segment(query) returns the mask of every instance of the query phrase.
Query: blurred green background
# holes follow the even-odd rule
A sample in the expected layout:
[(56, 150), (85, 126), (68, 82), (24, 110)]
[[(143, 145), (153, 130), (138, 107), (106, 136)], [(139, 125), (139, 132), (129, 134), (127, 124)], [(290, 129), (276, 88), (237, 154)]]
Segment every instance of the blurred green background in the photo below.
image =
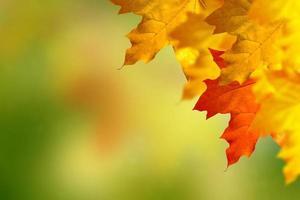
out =
[(258, 144), (255, 152), (250, 159), (242, 158), (240, 162), (226, 170), (225, 150), (228, 144), (219, 138), (228, 121), (228, 116), (219, 115), (213, 119), (205, 121), (205, 113), (191, 111), (196, 100), (184, 102), (180, 101), (182, 87), (185, 79), (171, 49), (166, 47), (154, 61), (146, 65), (142, 63), (118, 70), (123, 62), (124, 50), (131, 45), (124, 35), (139, 22), (139, 18), (133, 15), (117, 15), (118, 8), (105, 0), (0, 0), (0, 167), (0, 199), (61, 200), (200, 200), (241, 199), (248, 200), (257, 199), (300, 200), (299, 180), (286, 187), (281, 172), (283, 162), (275, 157), (279, 148), (268, 138), (262, 139)]

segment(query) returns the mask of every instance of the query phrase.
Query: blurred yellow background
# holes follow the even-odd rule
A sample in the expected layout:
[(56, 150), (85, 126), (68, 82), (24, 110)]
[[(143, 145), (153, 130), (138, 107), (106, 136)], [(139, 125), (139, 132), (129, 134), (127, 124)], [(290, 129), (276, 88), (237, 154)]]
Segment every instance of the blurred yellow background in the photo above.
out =
[(166, 47), (154, 61), (148, 64), (141, 63), (119, 70), (123, 62), (124, 52), (130, 45), (125, 35), (138, 23), (139, 18), (132, 15), (116, 15), (119, 8), (104, 0), (0, 0), (0, 130), (0, 199), (77, 200), (166, 200), (274, 199), (296, 200), (300, 198), (299, 181), (286, 187), (281, 172), (283, 162), (276, 158), (278, 148), (269, 138), (265, 138), (258, 143), (256, 151), (250, 159), (242, 158), (240, 162), (226, 170), (225, 150), (228, 144), (219, 138), (228, 121), (228, 116), (218, 115), (215, 119), (205, 120), (205, 113), (191, 111), (196, 100), (184, 102), (180, 101), (182, 87), (185, 79), (171, 49)]

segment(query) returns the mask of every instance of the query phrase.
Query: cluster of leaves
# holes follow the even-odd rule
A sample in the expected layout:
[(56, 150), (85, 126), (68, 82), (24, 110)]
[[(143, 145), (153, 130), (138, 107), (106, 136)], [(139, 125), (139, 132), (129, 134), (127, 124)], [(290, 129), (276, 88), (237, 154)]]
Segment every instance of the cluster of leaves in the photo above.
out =
[(126, 0), (110, 0), (115, 4), (121, 6), (120, 13), (133, 13), (142, 17), (142, 20), (137, 27), (127, 35), (133, 46), (127, 50), (124, 65), (131, 65), (141, 60), (147, 62), (151, 61), (160, 50), (167, 45), (171, 45), (187, 79), (182, 95), (183, 99), (190, 99), (196, 96), (200, 96), (194, 110), (207, 111), (207, 119), (219, 113), (224, 114), (230, 114), (231, 118), (228, 126), (221, 137), (230, 144), (226, 152), (229, 166), (237, 162), (241, 156), (250, 156), (254, 150), (257, 140), (263, 136), (270, 135), (282, 147), (279, 156), (287, 163), (283, 170), (287, 183), (294, 181), (300, 173), (300, 125), (298, 121), (300, 117), (300, 58), (298, 54), (300, 50), (300, 0), (273, 0), (273, 2), (262, 0)]

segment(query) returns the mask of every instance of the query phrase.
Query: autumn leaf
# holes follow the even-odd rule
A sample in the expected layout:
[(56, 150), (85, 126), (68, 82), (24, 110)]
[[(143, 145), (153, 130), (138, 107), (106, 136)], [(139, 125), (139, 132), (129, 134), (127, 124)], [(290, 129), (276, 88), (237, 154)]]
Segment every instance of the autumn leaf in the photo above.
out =
[(209, 16), (207, 17), (206, 21), (210, 24), (215, 26), (214, 34), (215, 33), (221, 33), (226, 32), (233, 33), (238, 32), (237, 30), (243, 28), (241, 27), (245, 26), (248, 20), (248, 12), (251, 7), (251, 4), (252, 0), (224, 0), (224, 2), (223, 6), (216, 10)]
[(285, 181), (287, 184), (291, 183), (296, 180), (300, 173), (300, 155), (299, 157), (300, 151), (300, 140), (299, 133), (299, 129), (292, 132), (288, 132), (284, 134), (279, 135), (279, 137), (276, 133), (274, 136), (275, 141), (278, 143), (281, 148), (280, 153), (279, 151), (278, 157), (282, 159), (286, 162), (286, 164), (283, 169), (283, 172), (285, 177)]
[[(256, 81), (250, 80), (241, 85), (237, 82), (234, 82), (228, 85), (220, 85), (218, 80), (206, 80), (207, 89), (198, 101), (194, 109), (201, 111), (207, 111), (207, 119), (219, 113), (222, 114), (230, 114), (231, 118), (228, 126), (221, 137), (229, 143), (229, 147), (226, 151), (228, 163), (229, 166), (235, 163), (244, 155), (249, 157), (255, 149), (255, 145), (259, 137), (258, 133), (250, 129), (251, 125), (259, 108), (255, 101), (255, 97), (252, 92), (252, 87), (255, 82)], [(224, 61), (219, 57), (221, 52), (212, 51), (216, 60), (222, 69), (224, 66)]]
[[(212, 36), (213, 31), (213, 27), (209, 25), (204, 21), (205, 17), (221, 4), (221, 0), (200, 1), (182, 0), (178, 1), (168, 0), (163, 2), (159, 0), (153, 1), (124, 1), (112, 0), (113, 3), (121, 6), (120, 13), (132, 12), (143, 17), (142, 22), (128, 36), (133, 46), (126, 51), (125, 65), (130, 65), (135, 63), (140, 60), (147, 62), (151, 61), (160, 50), (167, 45), (171, 44), (175, 51), (177, 59), (180, 63), (187, 79), (187, 83), (184, 88), (182, 99), (189, 99), (202, 94), (206, 87), (202, 80), (210, 78), (217, 78), (219, 75), (219, 70), (213, 61), (207, 48), (215, 48), (224, 49), (225, 47), (223, 40), (226, 34), (219, 36)], [(220, 48), (222, 43), (224, 48)]]
[(163, 0), (165, 1), (157, 0), (150, 1), (146, 0), (110, 0), (115, 4), (121, 6), (120, 14), (125, 13), (132, 12), (142, 17), (142, 20), (138, 26), (128, 34), (128, 37), (132, 43), (132, 47), (127, 50), (124, 64), (127, 65), (135, 64), (137, 61), (142, 60), (146, 62), (151, 61), (160, 50), (168, 44), (172, 43), (169, 33), (173, 31), (177, 26), (186, 20), (187, 13), (191, 12), (193, 13), (197, 13), (201, 12), (203, 4), (200, 3), (203, 1), (181, 0), (176, 1), (172, 0)]
[(206, 21), (210, 24), (215, 26), (215, 33), (219, 33), (226, 32), (230, 33), (236, 37), (236, 41), (233, 45), (231, 49), (225, 52), (224, 56), (223, 56), (228, 66), (222, 70), (220, 80), (221, 84), (226, 84), (235, 81), (242, 83), (246, 81), (255, 70), (261, 68), (266, 65), (269, 67), (276, 66), (280, 61), (281, 56), (280, 55), (279, 47), (276, 42), (277, 38), (281, 34), (282, 22), (273, 22), (263, 26), (249, 16), (248, 13), (250, 12), (252, 0), (244, 1), (246, 0), (225, 0), (224, 5), (209, 16)]
[[(287, 162), (286, 166), (284, 168), (284, 173), (286, 178), (286, 182), (289, 183), (295, 180), (300, 173), (300, 127), (299, 123), (300, 113), (300, 74), (281, 71), (277, 71), (279, 72), (265, 73), (256, 86), (254, 92), (260, 98), (261, 109), (257, 114), (257, 115), (252, 126), (257, 130), (259, 130), (261, 135), (272, 133), (275, 139), (282, 148), (278, 156)], [(279, 138), (286, 138), (283, 140)]]
[(299, 71), (300, 67), (300, 62), (299, 53), (300, 49), (299, 45), (300, 39), (299, 35), (300, 19), (300, 2), (296, 0), (282, 1), (284, 0), (274, 0), (271, 4), (266, 1), (262, 0), (255, 0), (249, 13), (250, 17), (263, 25), (274, 23), (274, 21), (280, 21), (282, 25), (281, 26), (281, 34), (279, 38), (278, 36), (276, 42), (278, 47), (276, 52), (273, 52), (272, 57), (278, 56), (277, 57), (282, 60), (279, 64), (278, 69), (291, 69)]
[(185, 85), (182, 97), (182, 99), (189, 99), (201, 95), (205, 91), (206, 87), (203, 81), (207, 79), (215, 79), (220, 75), (220, 71), (213, 59), (208, 49), (209, 48), (227, 49), (232, 45), (233, 38), (226, 34), (222, 34), (213, 36), (213, 27), (209, 25), (204, 21), (205, 17), (201, 14), (195, 14), (189, 13), (187, 21), (183, 23), (175, 29), (169, 36), (174, 40), (174, 47), (177, 59), (181, 64), (184, 73), (187, 79), (187, 83)]

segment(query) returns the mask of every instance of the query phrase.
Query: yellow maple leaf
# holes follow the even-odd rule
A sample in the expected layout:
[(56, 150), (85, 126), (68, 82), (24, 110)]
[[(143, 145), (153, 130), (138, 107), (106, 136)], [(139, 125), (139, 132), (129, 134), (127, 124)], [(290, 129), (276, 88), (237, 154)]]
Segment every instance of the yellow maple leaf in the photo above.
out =
[(221, 82), (224, 84), (229, 83), (235, 81), (242, 83), (246, 81), (251, 75), (254, 71), (261, 68), (266, 65), (270, 68), (277, 68), (281, 60), (281, 52), (277, 43), (278, 36), (281, 34), (281, 28), (282, 24), (280, 23), (273, 25), (273, 24), (267, 27), (263, 27), (256, 24), (252, 23), (242, 32), (238, 35), (236, 41), (230, 50), (226, 51), (224, 55), (225, 62), (227, 63), (228, 67), (222, 70), (221, 78)]
[(224, 5), (209, 16), (206, 21), (210, 24), (215, 26), (215, 33), (227, 32), (236, 36), (236, 40), (231, 49), (225, 52), (224, 57), (228, 67), (222, 70), (220, 80), (222, 84), (226, 84), (235, 81), (242, 83), (245, 82), (254, 71), (266, 65), (275, 68), (281, 60), (281, 51), (279, 50), (280, 46), (276, 42), (282, 30), (283, 21), (273, 21), (267, 24), (259, 24), (257, 20), (249, 15), (253, 1), (251, 0), (225, 0)]
[(196, 14), (201, 13), (210, 12), (220, 4), (221, 0), (211, 0), (207, 1), (201, 0), (161, 0), (154, 0), (150, 1), (146, 0), (110, 0), (115, 4), (121, 6), (120, 13), (125, 13), (132, 12), (138, 15), (142, 16), (142, 20), (138, 26), (127, 35), (133, 46), (127, 50), (124, 64), (129, 65), (133, 64), (140, 60), (147, 62), (153, 59), (160, 50), (168, 44), (172, 43), (173, 41), (169, 35), (177, 26), (186, 21), (188, 12)]
[(205, 16), (201, 14), (195, 14), (189, 13), (187, 21), (183, 23), (174, 30), (169, 36), (175, 41), (173, 42), (177, 60), (181, 63), (184, 73), (187, 79), (187, 83), (185, 84), (182, 99), (188, 99), (192, 98), (201, 94), (205, 91), (206, 87), (203, 81), (207, 79), (215, 79), (219, 76), (220, 72), (211, 55), (209, 48), (225, 50), (230, 47), (234, 38), (231, 37), (227, 34), (213, 35), (213, 26), (207, 24), (204, 20)]
[(182, 66), (183, 70), (188, 81), (184, 88), (182, 99), (189, 99), (202, 94), (206, 87), (202, 80), (209, 79), (216, 79), (219, 75), (219, 69), (215, 64), (209, 52), (208, 48), (215, 48), (220, 47), (221, 42), (225, 34), (221, 36), (216, 36), (212, 37), (213, 27), (207, 24), (204, 20), (207, 15), (221, 5), (222, 0), (211, 0), (207, 1), (201, 0), (165, 0), (167, 1), (155, 0), (151, 1), (139, 0), (130, 1), (112, 0), (113, 3), (121, 6), (120, 13), (132, 12), (143, 17), (142, 22), (128, 36), (133, 46), (127, 50), (124, 65), (129, 65), (134, 64), (140, 60), (147, 62), (151, 61), (160, 50), (167, 45), (171, 44), (175, 51), (176, 57)]
[(224, 0), (224, 4), (219, 9), (215, 10), (212, 14), (207, 17), (206, 21), (210, 24), (215, 26), (214, 34), (215, 33), (222, 33), (224, 32), (235, 33), (245, 25), (246, 25), (248, 18), (248, 13), (251, 7), (252, 0)]
[(288, 132), (284, 134), (278, 135), (275, 134), (273, 137), (277, 142), (280, 145), (281, 149), (278, 155), (279, 158), (283, 159), (286, 163), (286, 164), (283, 169), (283, 172), (285, 176), (285, 182), (288, 184), (296, 180), (300, 173), (300, 137), (299, 132), (300, 134), (300, 129), (297, 129), (292, 132)]
[(282, 30), (280, 38), (277, 38), (276, 44), (281, 47), (277, 51), (282, 51), (281, 56), (281, 62), (278, 67), (293, 70), (300, 71), (300, 59), (298, 55), (300, 50), (299, 44), (300, 42), (299, 32), (300, 22), (300, 1), (296, 0), (291, 0), (287, 1), (281, 0), (275, 0), (270, 4), (269, 2), (262, 0), (255, 0), (249, 12), (249, 16), (253, 19), (259, 23), (263, 25), (269, 24), (275, 21), (282, 21)]
[(284, 169), (284, 173), (287, 183), (293, 182), (300, 173), (300, 126), (299, 122), (300, 114), (300, 74), (293, 72), (277, 71), (279, 72), (269, 72), (264, 74), (257, 83), (254, 88), (254, 92), (258, 98), (261, 105), (261, 107), (253, 123), (253, 128), (259, 131), (263, 135), (272, 133), (275, 139), (282, 148), (278, 156), (283, 159), (287, 163)]
[(150, 1), (146, 0), (110, 0), (114, 3), (121, 6), (120, 13), (132, 12), (138, 15), (142, 16), (142, 20), (138, 26), (128, 34), (128, 37), (132, 43), (132, 47), (127, 50), (124, 65), (129, 65), (134, 64), (138, 61), (141, 60), (148, 62), (153, 59), (158, 52), (170, 42), (169, 34), (173, 29), (186, 20), (186, 14), (189, 12), (198, 13), (201, 11), (202, 1), (186, 0), (163, 0), (165, 1), (157, 0)]

